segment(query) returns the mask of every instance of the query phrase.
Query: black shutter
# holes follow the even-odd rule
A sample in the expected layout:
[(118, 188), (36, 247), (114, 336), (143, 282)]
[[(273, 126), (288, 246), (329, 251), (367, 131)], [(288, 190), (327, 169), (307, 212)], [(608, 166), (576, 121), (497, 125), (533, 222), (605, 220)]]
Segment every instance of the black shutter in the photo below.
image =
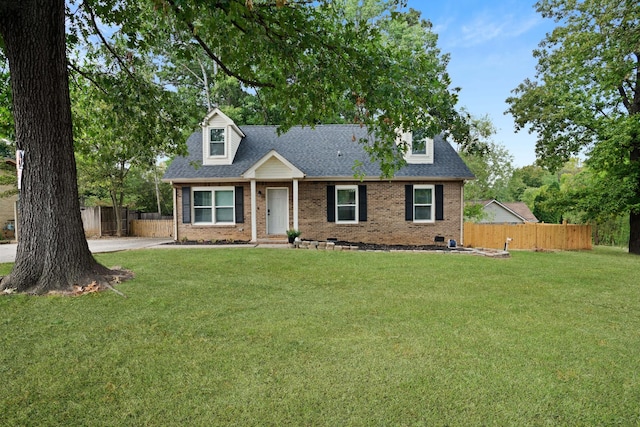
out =
[(243, 205), (244, 207), (243, 186), (235, 186), (235, 223), (244, 223), (244, 210)]
[(327, 188), (327, 222), (335, 222), (335, 185), (328, 185)]
[(359, 210), (359, 221), (363, 222), (367, 221), (367, 185), (359, 185), (358, 188)]
[(435, 204), (436, 202), (435, 211), (435, 220), (444, 220), (443, 186), (444, 185), (435, 185)]
[(405, 187), (405, 221), (413, 221), (413, 185), (407, 184)]
[(190, 201), (191, 191), (190, 187), (182, 187), (182, 217), (183, 221), (182, 222), (186, 224), (191, 222), (191, 205)]

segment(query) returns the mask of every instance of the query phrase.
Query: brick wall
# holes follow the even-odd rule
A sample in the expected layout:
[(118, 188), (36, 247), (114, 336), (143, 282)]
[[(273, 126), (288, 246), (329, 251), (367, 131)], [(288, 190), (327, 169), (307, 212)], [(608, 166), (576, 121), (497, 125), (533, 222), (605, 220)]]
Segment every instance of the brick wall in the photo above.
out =
[(441, 236), (461, 242), (461, 182), (429, 182), (429, 184), (444, 184), (444, 220), (431, 223), (415, 223), (405, 220), (405, 185), (410, 182), (367, 182), (367, 221), (356, 224), (339, 224), (327, 222), (326, 211), (326, 185), (359, 185), (364, 184), (355, 180), (354, 182), (345, 182), (299, 183), (299, 227), (302, 233), (301, 238), (321, 241), (333, 238), (343, 241), (388, 244), (433, 244), (435, 236)]
[[(442, 184), (444, 193), (444, 220), (427, 223), (415, 223), (405, 220), (405, 184), (419, 182), (309, 182), (299, 181), (299, 228), (302, 232), (301, 239), (324, 240), (331, 238), (354, 242), (396, 244), (433, 244), (435, 236), (441, 236), (461, 242), (461, 182), (429, 182), (428, 184)], [(207, 225), (203, 226), (182, 223), (182, 187), (177, 187), (177, 210), (178, 232), (177, 239), (201, 240), (251, 240), (251, 196), (249, 183), (242, 183), (244, 190), (244, 223), (226, 226)], [(327, 222), (327, 185), (362, 185), (367, 184), (367, 221), (356, 224), (339, 224)], [(293, 191), (291, 182), (256, 182), (256, 211), (258, 240), (266, 237), (266, 188), (289, 188), (289, 228), (293, 228)], [(200, 184), (196, 187), (206, 187)]]
[(178, 232), (175, 239), (179, 241), (184, 239), (196, 241), (201, 240), (222, 240), (247, 241), (251, 240), (251, 232), (250, 183), (236, 183), (234, 184), (218, 184), (214, 185), (208, 184), (201, 184), (193, 185), (193, 187), (214, 187), (243, 186), (244, 214), (244, 223), (239, 223), (232, 225), (202, 225), (184, 224), (182, 214), (182, 187), (177, 186), (176, 210), (177, 214), (176, 219), (178, 223)]

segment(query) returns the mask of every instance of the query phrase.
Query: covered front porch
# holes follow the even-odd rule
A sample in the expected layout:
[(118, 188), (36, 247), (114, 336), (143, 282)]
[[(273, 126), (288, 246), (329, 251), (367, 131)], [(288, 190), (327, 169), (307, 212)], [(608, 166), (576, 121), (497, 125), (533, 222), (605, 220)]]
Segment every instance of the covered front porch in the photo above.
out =
[(251, 241), (256, 242), (263, 239), (285, 238), (289, 228), (299, 229), (299, 180), (304, 179), (305, 174), (273, 149), (245, 172), (242, 176), (250, 181), (251, 231)]

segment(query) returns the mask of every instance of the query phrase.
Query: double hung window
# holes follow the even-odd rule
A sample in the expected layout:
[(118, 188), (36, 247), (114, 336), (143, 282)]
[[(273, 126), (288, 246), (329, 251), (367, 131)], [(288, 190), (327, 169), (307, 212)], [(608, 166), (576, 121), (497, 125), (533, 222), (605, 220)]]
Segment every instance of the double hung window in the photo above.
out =
[(358, 223), (358, 186), (336, 186), (336, 215), (337, 223)]
[(434, 220), (434, 206), (433, 199), (434, 187), (430, 185), (415, 185), (413, 188), (413, 218), (414, 222), (430, 222)]
[(414, 139), (411, 146), (411, 154), (414, 155), (426, 155), (426, 140), (424, 139)]
[(193, 216), (195, 224), (231, 224), (235, 223), (234, 188), (221, 187), (220, 188), (204, 189), (197, 189), (193, 191)]
[(209, 131), (209, 156), (225, 156), (225, 128), (211, 128)]

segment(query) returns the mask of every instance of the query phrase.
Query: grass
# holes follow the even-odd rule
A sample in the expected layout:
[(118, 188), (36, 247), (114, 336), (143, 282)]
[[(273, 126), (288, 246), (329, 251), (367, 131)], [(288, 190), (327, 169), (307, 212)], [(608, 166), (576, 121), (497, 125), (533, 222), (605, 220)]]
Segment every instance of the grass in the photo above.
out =
[[(537, 253), (516, 252), (507, 260), (448, 254), (294, 251), (266, 249), (170, 249), (131, 251), (98, 256), (105, 265), (120, 265), (136, 271), (136, 279), (118, 286), (128, 299), (110, 292), (74, 298), (10, 296), (0, 297), (0, 425), (146, 425), (150, 426), (277, 425), (640, 425), (640, 288), (638, 282), (640, 258), (619, 250), (599, 249), (592, 252)], [(0, 274), (7, 274), (11, 265), (0, 265)]]

